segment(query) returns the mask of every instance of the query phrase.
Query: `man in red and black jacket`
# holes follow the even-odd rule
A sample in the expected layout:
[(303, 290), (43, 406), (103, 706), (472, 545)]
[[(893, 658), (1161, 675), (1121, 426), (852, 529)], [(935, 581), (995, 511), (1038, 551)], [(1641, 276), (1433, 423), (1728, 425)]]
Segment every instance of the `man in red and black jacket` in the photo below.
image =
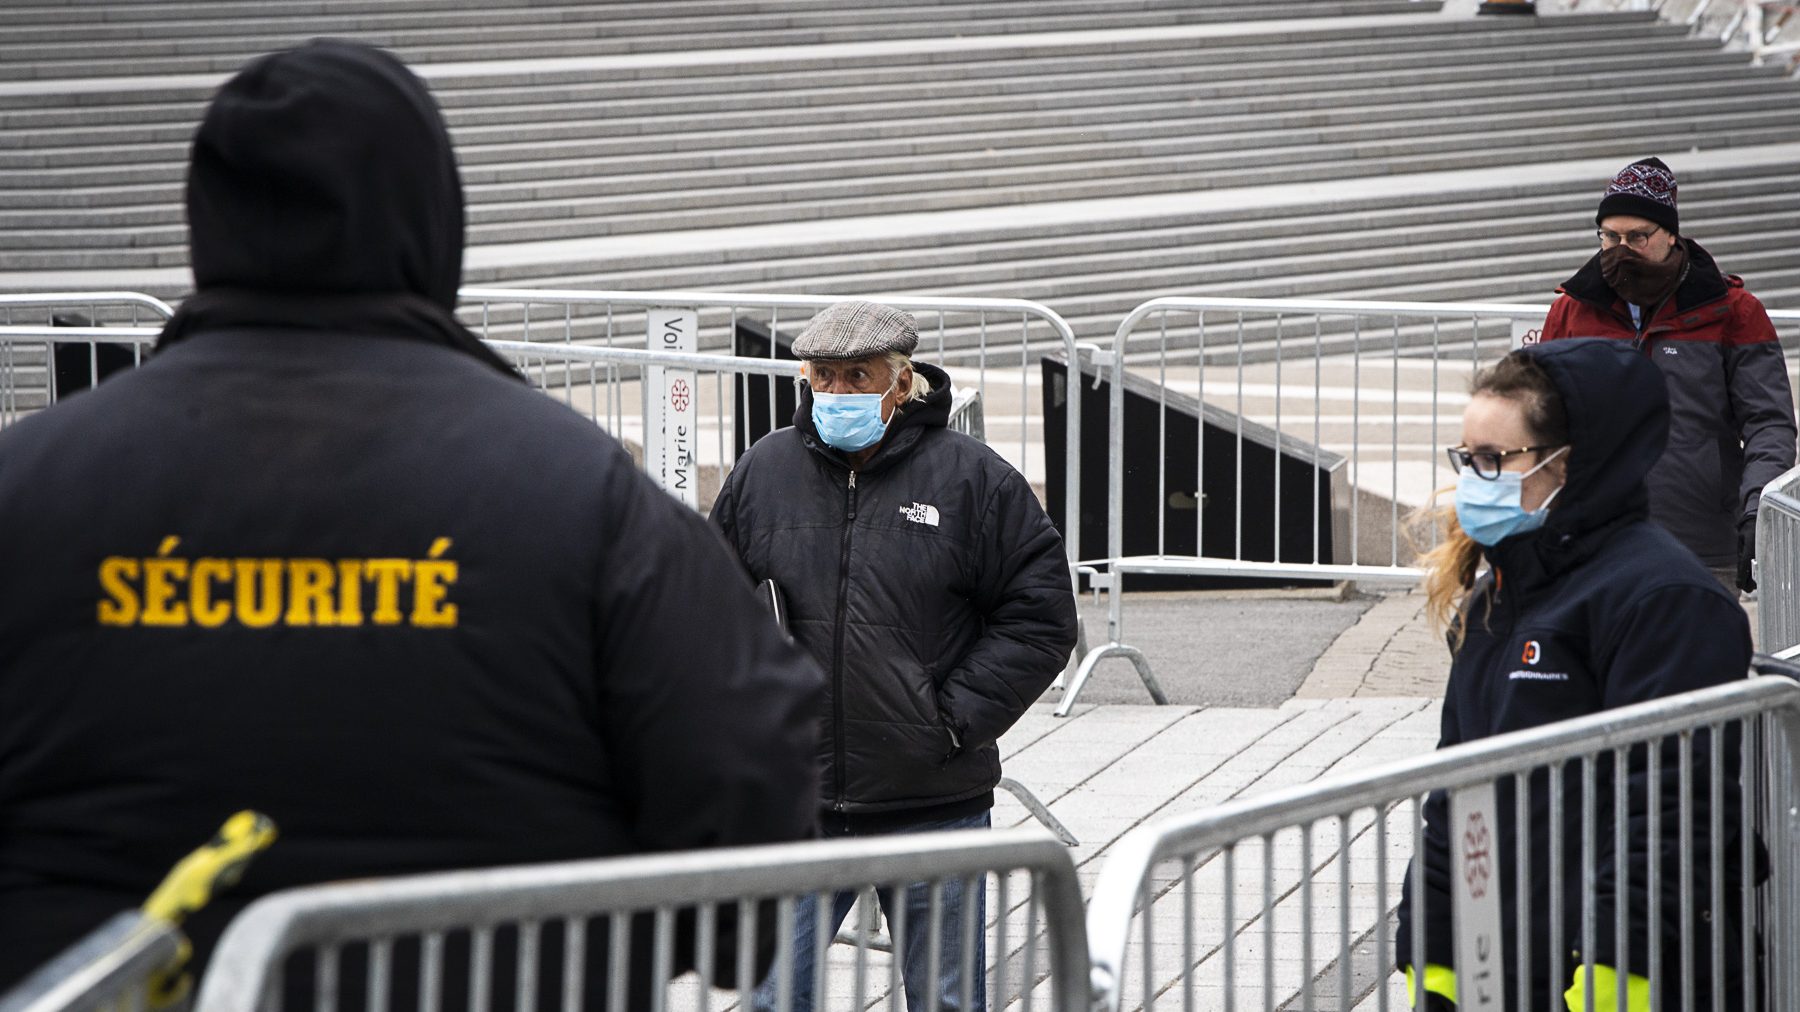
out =
[(1652, 517), (1692, 551), (1729, 588), (1754, 589), (1755, 519), (1762, 487), (1796, 463), (1796, 418), (1785, 362), (1774, 328), (1762, 305), (1737, 276), (1725, 275), (1698, 242), (1680, 235), (1675, 174), (1659, 159), (1646, 158), (1625, 167), (1605, 190), (1596, 218), (1600, 250), (1560, 287), (1543, 330), (1543, 340), (1596, 336), (1632, 341), (1663, 371), (1670, 392), (1671, 420), (1668, 448), (1648, 477)]

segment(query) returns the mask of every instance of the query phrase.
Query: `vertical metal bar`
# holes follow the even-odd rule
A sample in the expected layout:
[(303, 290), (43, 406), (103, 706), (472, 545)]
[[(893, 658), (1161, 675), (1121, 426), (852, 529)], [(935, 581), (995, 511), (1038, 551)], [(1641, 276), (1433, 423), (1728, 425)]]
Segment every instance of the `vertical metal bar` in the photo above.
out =
[(315, 1012), (334, 1012), (338, 1005), (339, 978), (339, 951), (337, 945), (326, 945), (319, 948), (316, 961), (315, 994)]
[[(855, 903), (858, 919), (856, 935), (853, 987), (854, 999), (852, 1007), (858, 1010), (867, 1009), (868, 964), (869, 940), (875, 927), (875, 918), (873, 913), (878, 907), (877, 893), (872, 887), (860, 891)], [(816, 992), (815, 1007), (822, 1000)]]
[(793, 897), (783, 895), (777, 902), (776, 929), (776, 951), (774, 968), (775, 992), (775, 1007), (784, 1012), (793, 1008), (795, 956), (794, 939), (796, 924), (795, 902)]
[[(999, 1007), (1003, 1008), (1010, 1004), (1008, 989), (1008, 965), (1010, 956), (1009, 923), (1011, 910), (1010, 901), (1010, 891), (1011, 871), (998, 871), (996, 875), (996, 903), (998, 911), (995, 929), (996, 934), (994, 964), (992, 982), (988, 990)], [(863, 1007), (859, 1001), (857, 1008)]]
[[(1393, 964), (1389, 960), (1390, 943), (1388, 928), (1386, 900), (1388, 895), (1387, 861), (1388, 857), (1387, 820), (1391, 810), (1383, 803), (1375, 809), (1376, 897), (1375, 918), (1375, 965), (1384, 979)], [(1376, 987), (1377, 1012), (1388, 1012), (1388, 988), (1383, 982)]]
[(943, 989), (943, 881), (933, 878), (925, 902), (925, 917), (932, 919), (925, 929), (925, 1012), (937, 1012), (941, 1005), (939, 992)]
[(1030, 888), (1027, 900), (1027, 921), (1023, 947), (1024, 956), (1022, 993), (1024, 1012), (1030, 1012), (1034, 1006), (1034, 992), (1037, 979), (1036, 968), (1036, 954), (1038, 943), (1039, 906), (1043, 880), (1041, 871), (1032, 870), (1028, 873)]
[[(976, 967), (974, 961), (977, 946), (975, 934), (977, 930), (985, 932), (985, 925), (977, 925), (975, 914), (979, 906), (977, 890), (986, 891), (986, 876), (971, 876), (963, 879), (963, 901), (960, 906), (961, 947), (960, 952), (961, 962), (959, 982), (959, 1010), (972, 1009), (974, 994), (974, 983), (978, 972), (985, 972), (985, 967)], [(816, 994), (824, 993), (821, 988)]]
[(1338, 959), (1339, 965), (1339, 989), (1340, 1001), (1347, 1001), (1352, 992), (1351, 967), (1351, 925), (1350, 902), (1351, 885), (1349, 821), (1349, 812), (1339, 816), (1338, 865), (1339, 917), (1340, 950)]
[(628, 987), (631, 918), (629, 913), (613, 913), (608, 916), (609, 931), (607, 1012), (625, 1012)]
[[(1322, 543), (1321, 504), (1323, 477), (1321, 473), (1322, 453), (1322, 381), (1323, 361), (1322, 338), (1322, 317), (1315, 314), (1314, 376), (1315, 380), (1311, 483), (1313, 496), (1312, 510), (1309, 519), (1309, 525), (1312, 529), (1312, 560), (1315, 565), (1324, 561), (1321, 557)], [(1334, 546), (1334, 552), (1341, 550), (1341, 546)]]
[(1360, 463), (1361, 343), (1360, 331), (1361, 317), (1353, 317), (1352, 357), (1353, 361), (1353, 379), (1351, 387), (1352, 407), (1351, 456), (1350, 464), (1351, 472), (1349, 492), (1351, 518), (1349, 535), (1351, 543), (1351, 565), (1359, 564), (1360, 521), (1359, 516)]
[(391, 992), (392, 962), (392, 939), (387, 936), (371, 940), (369, 947), (369, 965), (367, 981), (366, 1012), (386, 1012)]
[(1274, 954), (1275, 950), (1273, 869), (1275, 837), (1273, 833), (1263, 834), (1262, 870), (1263, 902), (1262, 912), (1263, 928), (1263, 995), (1265, 1012), (1275, 1012), (1276, 998), (1274, 974)]
[[(1168, 335), (1167, 320), (1168, 314), (1165, 310), (1159, 317), (1158, 400), (1158, 462), (1167, 462), (1167, 421), (1168, 417), (1167, 388)], [(1167, 555), (1166, 539), (1167, 513), (1167, 463), (1159, 463), (1157, 467), (1157, 491), (1156, 506), (1157, 528), (1157, 552), (1159, 556)]]
[[(1629, 747), (1618, 747), (1613, 750), (1613, 806), (1614, 822), (1613, 845), (1614, 861), (1614, 968), (1622, 984), (1634, 970), (1630, 962), (1630, 924), (1629, 913), (1631, 904), (1630, 881), (1631, 866), (1628, 831), (1629, 809)], [(1617, 989), (1618, 1012), (1626, 1012), (1628, 988), (1620, 985)]]
[(1195, 924), (1196, 915), (1193, 877), (1195, 869), (1194, 857), (1190, 854), (1182, 856), (1182, 958), (1180, 972), (1182, 987), (1182, 1000), (1183, 1012), (1194, 1012)]
[[(1432, 330), (1431, 382), (1430, 437), (1428, 447), (1428, 456), (1431, 462), (1431, 482), (1434, 493), (1437, 486), (1436, 476), (1440, 457), (1437, 451), (1440, 445), (1439, 434), (1439, 416), (1441, 408), (1440, 359), (1440, 318), (1434, 315), (1431, 322)], [(1439, 527), (1435, 523), (1430, 525), (1431, 533), (1431, 547), (1435, 547), (1440, 536)], [(1520, 990), (1522, 997), (1528, 992)]]
[(470, 988), (470, 1012), (485, 1012), (490, 1007), (492, 984), (493, 932), (490, 927), (481, 926), (474, 929), (471, 934)]
[[(813, 905), (814, 924), (813, 928), (812, 979), (810, 983), (811, 1006), (816, 1008), (825, 1002), (827, 970), (827, 952), (835, 933), (835, 926), (831, 922), (831, 914), (836, 901), (835, 895), (820, 893), (815, 895)], [(866, 939), (859, 938), (858, 946), (866, 946)]]
[(443, 961), (444, 935), (436, 931), (424, 934), (421, 943), (421, 958), (419, 984), (421, 1012), (436, 1012), (440, 1009), (443, 978)]
[(1743, 718), (1739, 724), (1742, 735), (1739, 754), (1740, 874), (1740, 893), (1739, 928), (1741, 947), (1741, 965), (1748, 1008), (1753, 1010), (1763, 1007), (1763, 996), (1757, 986), (1755, 951), (1756, 925), (1753, 908), (1755, 893), (1754, 847), (1756, 836), (1753, 817), (1760, 792), (1759, 776), (1762, 766), (1755, 759), (1760, 754), (1759, 723), (1755, 718)]
[(1197, 382), (1196, 405), (1199, 413), (1196, 444), (1196, 481), (1195, 557), (1207, 557), (1203, 535), (1206, 512), (1206, 479), (1204, 470), (1205, 450), (1205, 405), (1206, 339), (1205, 310), (1196, 311), (1198, 349), (1197, 354)]
[[(586, 917), (568, 917), (564, 923), (563, 1012), (577, 1012), (584, 1007), (584, 998), (586, 963), (587, 922)], [(702, 907), (698, 935), (699, 954), (698, 965), (703, 1006), (710, 1001), (713, 972), (713, 907), (709, 904)]]
[(910, 887), (905, 884), (895, 884), (892, 888), (893, 903), (888, 918), (891, 948), (890, 971), (890, 1007), (897, 1012), (904, 1004), (903, 971), (907, 933), (908, 910), (907, 894)]
[(1390, 529), (1391, 545), (1390, 565), (1400, 566), (1399, 537), (1400, 523), (1398, 507), (1400, 500), (1398, 486), (1400, 459), (1398, 447), (1400, 392), (1400, 319), (1397, 313), (1393, 318), (1392, 341), (1392, 390), (1391, 469)]
[(1243, 491), (1244, 487), (1244, 371), (1243, 347), (1244, 343), (1244, 312), (1237, 313), (1236, 332), (1236, 431), (1234, 489), (1234, 559), (1243, 560), (1242, 548), (1244, 517)]
[(520, 922), (518, 929), (517, 958), (517, 976), (515, 981), (516, 1009), (535, 1009), (539, 971), (539, 941), (540, 923), (534, 920)]
[[(659, 907), (654, 911), (652, 953), (651, 1012), (665, 1012), (668, 1006), (668, 989), (673, 976), (674, 924), (674, 910), (668, 907)], [(528, 1012), (530, 1005), (520, 1005), (521, 1012)]]
[(1313, 833), (1316, 823), (1309, 821), (1300, 826), (1301, 841), (1301, 999), (1303, 1012), (1312, 1012), (1313, 1006), (1314, 955), (1313, 948), (1313, 879), (1314, 873), (1313, 850)]
[(1411, 883), (1409, 912), (1411, 916), (1409, 965), (1413, 968), (1413, 981), (1412, 1008), (1423, 1010), (1426, 1006), (1425, 972), (1426, 962), (1425, 933), (1426, 929), (1425, 916), (1426, 899), (1424, 865), (1426, 860), (1423, 812), (1421, 798), (1415, 794), (1411, 799), (1413, 857), (1410, 864)]
[(1549, 980), (1553, 994), (1566, 978), (1565, 961), (1567, 954), (1563, 935), (1565, 902), (1563, 887), (1565, 870), (1564, 863), (1564, 762), (1557, 761), (1550, 763), (1549, 804), (1549, 893), (1547, 915), (1549, 923)]
[(1679, 735), (1678, 776), (1679, 789), (1678, 834), (1680, 936), (1681, 1012), (1692, 1012), (1694, 996), (1694, 944), (1693, 853), (1694, 833), (1692, 803), (1692, 731), (1684, 730)]
[(1274, 522), (1271, 561), (1282, 562), (1282, 473), (1284, 466), (1282, 427), (1282, 404), (1284, 389), (1282, 381), (1284, 315), (1276, 313), (1274, 405), (1275, 430), (1274, 437), (1273, 518)]
[(1583, 1009), (1595, 1009), (1595, 988), (1593, 952), (1596, 945), (1597, 895), (1598, 890), (1595, 793), (1597, 787), (1595, 766), (1597, 757), (1591, 753), (1580, 757), (1581, 775), (1581, 793), (1580, 830), (1582, 842), (1582, 887), (1580, 924), (1583, 974)]
[(1236, 1012), (1235, 996), (1237, 992), (1235, 958), (1235, 944), (1237, 933), (1235, 912), (1236, 844), (1227, 844), (1222, 850), (1223, 886), (1223, 932), (1222, 989), (1224, 1004), (1224, 1012)]
[(1151, 878), (1148, 874), (1140, 884), (1140, 899), (1142, 938), (1141, 946), (1143, 1007), (1147, 1010), (1153, 1007), (1157, 986), (1154, 970), (1154, 925), (1153, 906), (1155, 898)]
[[(740, 1008), (752, 1008), (755, 989), (759, 983), (754, 974), (757, 929), (756, 905), (747, 898), (737, 903), (737, 943), (735, 974), (738, 984)], [(778, 920), (772, 929), (779, 932), (785, 927)]]
[[(776, 404), (776, 382), (774, 377), (768, 377), (769, 432), (773, 432), (778, 426)], [(769, 359), (777, 359), (779, 307), (771, 308), (771, 321), (769, 331)], [(732, 309), (734, 320), (736, 313), (735, 305)]]
[(1645, 742), (1647, 765), (1646, 813), (1648, 845), (1646, 849), (1646, 882), (1648, 894), (1647, 929), (1653, 925), (1657, 930), (1647, 930), (1647, 966), (1652, 1001), (1661, 1009), (1668, 1008), (1667, 996), (1663, 993), (1661, 912), (1662, 902), (1661, 857), (1661, 812), (1664, 793), (1661, 770), (1662, 740), (1649, 740)]
[[(1708, 726), (1711, 756), (1708, 782), (1710, 914), (1709, 918), (1711, 995), (1713, 1012), (1724, 1012), (1724, 992), (1725, 976), (1724, 949), (1725, 930), (1729, 917), (1725, 909), (1723, 886), (1724, 873), (1723, 860), (1723, 725), (1717, 721)], [(1745, 967), (1744, 972), (1751, 972), (1753, 968)]]
[[(1029, 479), (1030, 458), (1029, 453), (1029, 375), (1030, 371), (1029, 350), (1029, 318), (1023, 311), (1020, 318), (1021, 330), (1020, 409), (1020, 451), (1021, 473)], [(1079, 516), (1072, 503), (1069, 516)]]

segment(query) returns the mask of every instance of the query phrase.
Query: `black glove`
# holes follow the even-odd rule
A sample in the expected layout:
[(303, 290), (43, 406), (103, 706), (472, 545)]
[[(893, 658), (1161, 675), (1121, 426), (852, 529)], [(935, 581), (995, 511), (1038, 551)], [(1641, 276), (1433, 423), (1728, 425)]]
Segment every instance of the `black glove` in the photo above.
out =
[(1757, 586), (1753, 573), (1752, 565), (1756, 552), (1756, 520), (1754, 514), (1740, 522), (1738, 530), (1737, 586), (1745, 592), (1755, 591)]

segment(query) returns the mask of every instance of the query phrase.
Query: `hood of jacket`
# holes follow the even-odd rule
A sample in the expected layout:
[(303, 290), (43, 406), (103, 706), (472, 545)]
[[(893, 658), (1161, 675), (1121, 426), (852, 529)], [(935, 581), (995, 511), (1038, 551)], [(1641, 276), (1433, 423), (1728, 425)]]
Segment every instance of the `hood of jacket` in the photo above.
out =
[(510, 372), (508, 365), (453, 319), (463, 255), (465, 212), (461, 182), (443, 117), (424, 83), (389, 53), (358, 43), (322, 40), (255, 60), (219, 89), (193, 141), (186, 193), (191, 259), (197, 291), (163, 332), (164, 345), (201, 330), (251, 326), (347, 329), (425, 338), (452, 346)]
[(1662, 372), (1628, 342), (1599, 338), (1582, 338), (1541, 343), (1524, 351), (1545, 368), (1562, 396), (1570, 442), (1565, 485), (1554, 501), (1543, 528), (1506, 539), (1489, 551), (1490, 558), (1512, 580), (1557, 573), (1588, 557), (1614, 528), (1648, 516), (1647, 476), (1665, 450), (1669, 421), (1668, 395)]
[[(877, 451), (859, 470), (866, 473), (876, 472), (909, 454), (926, 430), (947, 427), (952, 399), (952, 383), (946, 372), (935, 365), (914, 361), (911, 367), (931, 383), (931, 391), (922, 401), (905, 402), (899, 406)], [(799, 389), (798, 401), (793, 421), (808, 449), (818, 453), (847, 471), (854, 469), (848, 455), (826, 444), (819, 436), (811, 414), (813, 399), (810, 385), (801, 383)]]
[[(1688, 259), (1687, 268), (1673, 295), (1673, 303), (1677, 312), (1685, 312), (1723, 298), (1734, 285), (1741, 287), (1741, 281), (1724, 275), (1711, 255), (1695, 240), (1683, 237), (1679, 240), (1686, 252)], [(1601, 269), (1601, 255), (1597, 252), (1558, 288), (1558, 292), (1607, 311), (1623, 305), (1623, 301), (1606, 281)]]

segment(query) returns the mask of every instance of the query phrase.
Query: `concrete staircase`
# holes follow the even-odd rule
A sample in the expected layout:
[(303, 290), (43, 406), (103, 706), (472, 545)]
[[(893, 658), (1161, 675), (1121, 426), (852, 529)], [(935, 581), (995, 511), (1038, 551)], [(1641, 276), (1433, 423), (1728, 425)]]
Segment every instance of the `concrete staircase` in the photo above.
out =
[[(176, 299), (188, 289), (180, 189), (190, 135), (214, 86), (244, 55), (328, 31), (396, 45), (431, 82), (453, 127), (471, 203), (468, 283), (566, 287), (961, 293), (1041, 299), (1071, 319), (1083, 339), (1105, 338), (1131, 306), (1155, 294), (1541, 301), (1589, 252), (1592, 206), (1614, 168), (1639, 154), (1661, 153), (1680, 171), (1686, 228), (1773, 305), (1800, 305), (1800, 83), (1645, 14), (1480, 19), (1439, 14), (1437, 3), (1317, 2), (1278, 5), (1184, 0), (1059, 0), (995, 5), (918, 0), (862, 5), (850, 16), (824, 0), (680, 0), (668, 4), (439, 0), (92, 4), (69, 2), (11, 6), (0, 50), (0, 290), (126, 288)], [(517, 336), (519, 315), (491, 315), (495, 336)], [(152, 75), (139, 80), (77, 79), (88, 73)], [(578, 337), (599, 333), (593, 320), (577, 320)]]
[[(453, 125), (471, 201), (471, 244), (478, 247), (1150, 194), (1572, 159), (1800, 141), (1800, 86), (1645, 16), (1573, 17), (1532, 21), (1411, 16), (1211, 29), (1046, 44), (994, 39), (982, 47), (950, 51), (932, 43), (885, 55), (876, 68), (857, 55), (767, 52), (741, 62), (528, 69), (425, 67)], [(0, 90), (0, 252), (10, 272), (173, 269), (185, 262), (180, 190), (186, 146), (211, 84), (76, 92)], [(187, 280), (178, 270), (141, 275), (157, 293), (177, 296)]]

